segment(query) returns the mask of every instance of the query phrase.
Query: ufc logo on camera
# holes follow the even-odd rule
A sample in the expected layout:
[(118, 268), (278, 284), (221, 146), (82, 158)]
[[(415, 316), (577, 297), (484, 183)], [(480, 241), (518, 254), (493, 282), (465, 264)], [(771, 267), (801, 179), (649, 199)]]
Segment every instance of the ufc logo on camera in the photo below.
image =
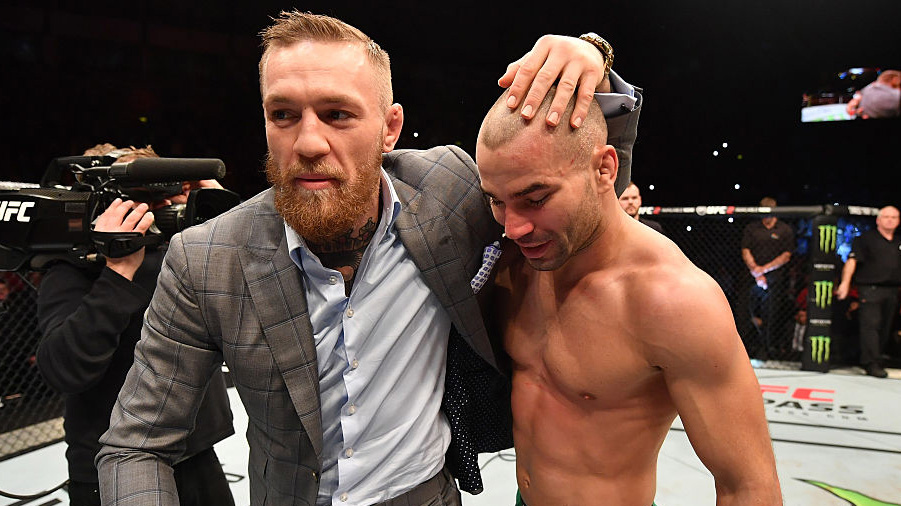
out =
[(0, 201), (0, 221), (5, 222), (13, 221), (13, 217), (15, 217), (15, 221), (22, 222), (31, 222), (31, 217), (26, 214), (28, 209), (35, 206), (35, 202), (25, 201), (11, 201)]

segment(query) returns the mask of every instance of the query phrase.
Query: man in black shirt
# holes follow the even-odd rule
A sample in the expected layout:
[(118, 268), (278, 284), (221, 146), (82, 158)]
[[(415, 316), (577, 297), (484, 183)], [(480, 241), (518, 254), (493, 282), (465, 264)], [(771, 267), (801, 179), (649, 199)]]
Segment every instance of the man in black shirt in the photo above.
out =
[(894, 233), (899, 223), (899, 209), (888, 205), (880, 210), (876, 220), (876, 229), (866, 231), (853, 241), (852, 250), (842, 272), (842, 279), (836, 293), (838, 299), (846, 299), (853, 278), (857, 284), (860, 298), (859, 315), (861, 358), (861, 363), (869, 376), (884, 378), (888, 376), (880, 363), (881, 350), (890, 335), (893, 318), (898, 309), (898, 288), (901, 284), (901, 238)]
[[(37, 353), (37, 365), (47, 384), (65, 395), (64, 424), (69, 477), (68, 492), (71, 506), (100, 506), (98, 474), (93, 461), (101, 447), (98, 437), (108, 429), (113, 406), (126, 375), (133, 363), (134, 348), (140, 337), (144, 312), (148, 307), (160, 271), (165, 250), (161, 248), (144, 248), (122, 258), (109, 258), (99, 264), (56, 262), (46, 273), (38, 291), (38, 324), (42, 337)], [(198, 506), (212, 505), (233, 506), (234, 502), (229, 486), (212, 445), (234, 433), (224, 378), (220, 370), (211, 379), (198, 410), (197, 423), (187, 443), (182, 459), (174, 468), (180, 504)], [(146, 232), (154, 220), (148, 205), (117, 199), (96, 219), (94, 230), (108, 232)], [(150, 147), (123, 149), (107, 144), (87, 150), (86, 155), (118, 155), (118, 162), (127, 162), (136, 158), (157, 156)], [(195, 183), (200, 186), (221, 187), (213, 180)], [(184, 203), (186, 196), (172, 197), (172, 203)]]
[[(784, 268), (791, 258), (795, 240), (792, 228), (772, 215), (768, 215), (758, 222), (751, 223), (744, 230), (741, 245), (742, 258), (754, 280), (750, 293), (749, 309), (752, 321), (763, 339), (764, 349), (767, 355), (779, 354), (784, 347), (788, 352), (789, 336), (789, 323), (794, 310), (788, 292), (788, 269)], [(777, 202), (773, 198), (765, 197), (760, 202), (760, 207), (775, 207)]]
[(631, 181), (619, 198), (620, 205), (625, 212), (634, 219), (662, 234), (664, 233), (662, 226), (659, 222), (641, 217), (639, 214), (640, 207), (642, 206), (642, 200), (638, 186)]

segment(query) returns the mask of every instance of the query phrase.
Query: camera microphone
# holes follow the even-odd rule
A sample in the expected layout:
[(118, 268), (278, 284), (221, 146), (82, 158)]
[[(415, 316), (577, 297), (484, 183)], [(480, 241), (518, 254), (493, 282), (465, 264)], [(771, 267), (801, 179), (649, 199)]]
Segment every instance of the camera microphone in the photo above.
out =
[(108, 176), (120, 183), (145, 183), (181, 181), (190, 181), (223, 178), (227, 172), (223, 160), (208, 158), (139, 158), (129, 162), (111, 164), (109, 169)]

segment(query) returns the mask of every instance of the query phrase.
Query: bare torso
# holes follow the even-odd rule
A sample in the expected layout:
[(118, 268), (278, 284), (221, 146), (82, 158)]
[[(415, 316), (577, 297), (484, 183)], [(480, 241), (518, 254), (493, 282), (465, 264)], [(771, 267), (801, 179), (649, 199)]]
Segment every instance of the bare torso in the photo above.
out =
[[(680, 270), (683, 257), (672, 244), (659, 237), (664, 254), (640, 254), (631, 259), (601, 268), (573, 282), (562, 281), (551, 272), (537, 272), (518, 258), (498, 273), (499, 301), (505, 346), (513, 361), (513, 393), (514, 433), (517, 457), (517, 481), (528, 506), (551, 506), (601, 504), (649, 506), (655, 497), (657, 454), (676, 414), (661, 369), (649, 360), (648, 345), (638, 334), (637, 320), (655, 317), (655, 307), (642, 307), (657, 294), (638, 293), (649, 284), (641, 279), (653, 275), (662, 264), (664, 273)], [(651, 230), (641, 231), (642, 240), (657, 241)]]

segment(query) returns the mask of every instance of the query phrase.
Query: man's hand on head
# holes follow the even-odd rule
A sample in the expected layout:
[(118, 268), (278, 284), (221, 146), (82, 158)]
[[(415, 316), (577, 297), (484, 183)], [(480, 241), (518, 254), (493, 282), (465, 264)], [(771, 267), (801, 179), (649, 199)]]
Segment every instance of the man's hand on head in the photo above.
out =
[(545, 120), (550, 125), (557, 125), (571, 97), (577, 95), (576, 105), (569, 123), (575, 129), (582, 125), (595, 92), (610, 93), (610, 84), (605, 71), (605, 59), (594, 45), (579, 38), (555, 35), (545, 35), (540, 38), (532, 49), (522, 57), (509, 65), (506, 72), (498, 81), (499, 86), (509, 89), (508, 107), (514, 109), (523, 101), (522, 116), (528, 119), (532, 118), (552, 85), (559, 79), (555, 95)]

